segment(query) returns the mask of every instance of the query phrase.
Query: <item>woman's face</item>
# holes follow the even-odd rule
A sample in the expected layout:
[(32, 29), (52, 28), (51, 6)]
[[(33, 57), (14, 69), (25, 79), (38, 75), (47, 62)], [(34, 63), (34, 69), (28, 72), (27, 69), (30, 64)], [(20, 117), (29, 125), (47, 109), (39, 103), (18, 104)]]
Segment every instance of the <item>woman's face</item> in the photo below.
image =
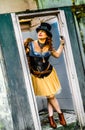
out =
[(48, 37), (45, 31), (44, 30), (40, 30), (39, 32), (38, 30), (38, 39), (46, 39)]

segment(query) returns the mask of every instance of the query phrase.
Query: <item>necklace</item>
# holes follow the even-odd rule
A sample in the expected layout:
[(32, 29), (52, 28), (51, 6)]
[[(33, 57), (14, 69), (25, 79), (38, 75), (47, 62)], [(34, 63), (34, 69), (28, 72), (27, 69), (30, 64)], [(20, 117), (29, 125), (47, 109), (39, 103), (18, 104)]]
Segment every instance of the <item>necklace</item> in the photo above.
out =
[(40, 43), (38, 40), (38, 44), (42, 51), (43, 47), (47, 44), (43, 43)]
[[(38, 40), (38, 44), (41, 50), (41, 53), (42, 55), (42, 51), (43, 47), (47, 44), (45, 43), (40, 43)], [(42, 59), (43, 63), (45, 63), (45, 60), (43, 56)]]

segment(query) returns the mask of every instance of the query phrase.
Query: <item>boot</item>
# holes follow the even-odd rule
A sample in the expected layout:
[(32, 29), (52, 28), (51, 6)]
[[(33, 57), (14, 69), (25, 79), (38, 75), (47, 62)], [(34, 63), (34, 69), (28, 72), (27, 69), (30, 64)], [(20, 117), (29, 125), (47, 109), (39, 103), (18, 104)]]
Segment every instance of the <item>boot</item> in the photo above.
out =
[(60, 122), (61, 125), (66, 126), (66, 123), (63, 113), (58, 113)]
[(53, 116), (49, 116), (48, 118), (50, 123), (50, 126), (55, 129), (56, 127), (57, 129), (57, 126), (53, 118)]

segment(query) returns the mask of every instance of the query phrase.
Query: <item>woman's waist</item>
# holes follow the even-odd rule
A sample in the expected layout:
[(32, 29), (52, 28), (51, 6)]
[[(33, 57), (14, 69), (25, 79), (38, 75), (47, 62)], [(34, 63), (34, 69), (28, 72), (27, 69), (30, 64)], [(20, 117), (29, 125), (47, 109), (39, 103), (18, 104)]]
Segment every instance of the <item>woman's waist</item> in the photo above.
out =
[(52, 65), (51, 64), (47, 64), (49, 65), (45, 68), (39, 69), (41, 68), (34, 69), (36, 68), (31, 68), (31, 71), (35, 72), (36, 74), (43, 73), (46, 71), (50, 70), (48, 69), (52, 70)]
[(42, 71), (46, 70), (49, 66), (50, 65), (49, 62), (43, 63), (37, 62), (39, 63), (32, 64), (31, 67), (33, 70), (42, 72)]

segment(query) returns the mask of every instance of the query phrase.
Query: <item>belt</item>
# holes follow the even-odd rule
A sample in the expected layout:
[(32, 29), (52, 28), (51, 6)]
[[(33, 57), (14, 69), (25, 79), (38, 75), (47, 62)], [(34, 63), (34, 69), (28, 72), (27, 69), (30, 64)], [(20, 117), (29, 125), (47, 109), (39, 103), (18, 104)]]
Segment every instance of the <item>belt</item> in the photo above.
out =
[(41, 71), (37, 71), (32, 68), (31, 67), (32, 73), (33, 74), (38, 77), (46, 76), (47, 73), (47, 75), (51, 73), (52, 69), (52, 67), (49, 63), (47, 67), (44, 71), (39, 72)]

